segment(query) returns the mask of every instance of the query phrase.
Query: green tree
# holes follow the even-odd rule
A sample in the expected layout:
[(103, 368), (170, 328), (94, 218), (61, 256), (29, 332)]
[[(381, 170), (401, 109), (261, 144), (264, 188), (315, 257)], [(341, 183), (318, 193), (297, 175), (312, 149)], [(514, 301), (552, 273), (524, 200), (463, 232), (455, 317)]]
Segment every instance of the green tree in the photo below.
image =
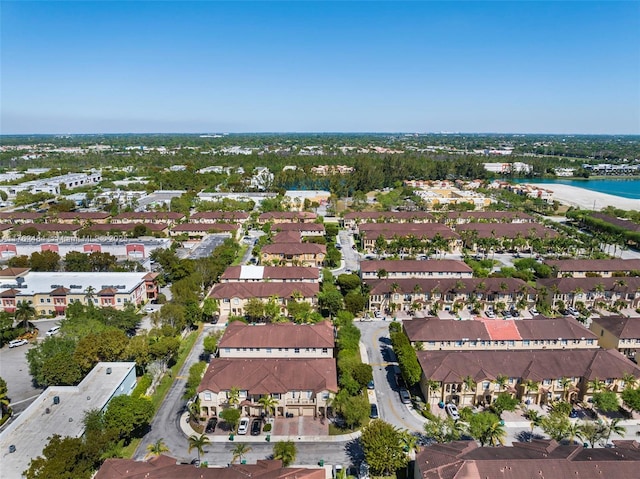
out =
[(241, 413), (240, 409), (234, 408), (224, 408), (219, 414), (220, 418), (227, 423), (232, 431), (235, 431), (238, 425)]
[(424, 430), (426, 435), (439, 443), (444, 443), (459, 440), (464, 432), (460, 423), (456, 423), (451, 417), (442, 417), (433, 415), (424, 425)]
[(196, 449), (198, 457), (198, 463), (200, 463), (201, 456), (204, 452), (204, 447), (210, 443), (209, 439), (206, 435), (202, 434), (199, 436), (193, 433), (188, 439), (188, 453), (191, 453), (192, 449)]
[(149, 455), (158, 456), (164, 453), (169, 451), (169, 449), (166, 445), (162, 437), (153, 443), (148, 445), (147, 448)]
[(30, 322), (36, 315), (36, 311), (32, 304), (26, 300), (18, 301), (15, 311), (14, 315), (17, 322), (22, 322), (22, 327), (26, 330), (30, 330)]
[(480, 442), (481, 446), (488, 444), (495, 447), (498, 443), (503, 444), (506, 436), (506, 432), (503, 425), (502, 425), (499, 417), (492, 413), (488, 412), (482, 412), (471, 416), (468, 429), (469, 435)]
[(586, 421), (581, 424), (577, 435), (581, 439), (585, 441), (593, 448), (598, 442), (606, 437), (606, 426), (600, 422)]
[(53, 435), (42, 451), (42, 455), (31, 460), (29, 467), (25, 473), (26, 479), (47, 479), (51, 478), (72, 479), (87, 479), (91, 478), (100, 458), (93, 458), (87, 456), (84, 443), (82, 438), (62, 437), (58, 435)]
[(205, 353), (210, 354), (214, 354), (217, 348), (219, 341), (223, 334), (223, 330), (217, 330), (212, 332), (204, 338), (203, 342), (204, 348)]
[(275, 408), (279, 401), (270, 395), (266, 395), (261, 397), (258, 401), (260, 405), (261, 405), (267, 416), (271, 416), (275, 412)]
[(518, 399), (507, 393), (501, 393), (496, 397), (494, 401), (491, 405), (491, 409), (499, 416), (505, 411), (515, 411), (520, 403), (519, 399)]
[(82, 378), (82, 370), (75, 360), (74, 355), (76, 344), (74, 340), (59, 336), (53, 336), (45, 339), (42, 343), (26, 352), (30, 373), (34, 381), (38, 386), (45, 387), (52, 385), (76, 385)]
[(30, 264), (32, 271), (39, 272), (50, 272), (57, 271), (59, 267), (60, 259), (59, 254), (53, 251), (47, 250), (45, 251), (32, 253), (30, 259)]
[(542, 418), (540, 422), (540, 425), (544, 432), (553, 439), (559, 442), (567, 438), (569, 434), (571, 423), (567, 415), (557, 412), (552, 411), (550, 414)]
[(125, 395), (120, 395), (111, 399), (104, 414), (104, 420), (107, 428), (117, 431), (120, 437), (127, 440), (142, 433), (149, 424), (153, 416), (154, 412), (153, 405), (150, 400), (144, 397), (136, 397)]
[(597, 392), (593, 394), (593, 402), (596, 407), (603, 412), (607, 412), (616, 411), (619, 409), (619, 405), (618, 398), (616, 393), (611, 391), (605, 391), (603, 392)]
[(340, 274), (336, 280), (336, 284), (340, 287), (340, 289), (343, 293), (345, 295), (351, 291), (358, 290), (361, 286), (361, 281), (360, 277), (356, 274)]
[(397, 470), (407, 466), (408, 459), (403, 450), (404, 445), (402, 432), (393, 426), (379, 419), (375, 419), (363, 428), (360, 439), (363, 449), (366, 461), (374, 475), (391, 475)]
[(343, 298), (339, 291), (333, 286), (323, 287), (323, 291), (318, 294), (318, 304), (322, 313), (331, 317), (335, 316), (343, 306)]
[(345, 296), (344, 301), (345, 305), (345, 309), (355, 315), (357, 315), (362, 312), (366, 305), (367, 301), (366, 296), (362, 294), (355, 290), (352, 290)]
[(0, 419), (4, 417), (10, 410), (10, 400), (8, 396), (8, 389), (6, 381), (0, 377)]
[(249, 321), (259, 322), (263, 320), (265, 316), (265, 305), (260, 299), (256, 298), (250, 298), (245, 305), (244, 309), (245, 315)]
[(640, 388), (626, 387), (621, 394), (622, 399), (626, 405), (630, 408), (635, 411), (640, 411)]
[(297, 449), (293, 441), (279, 441), (274, 444), (273, 451), (273, 456), (275, 460), (281, 460), (284, 467), (290, 466), (295, 460), (297, 453)]

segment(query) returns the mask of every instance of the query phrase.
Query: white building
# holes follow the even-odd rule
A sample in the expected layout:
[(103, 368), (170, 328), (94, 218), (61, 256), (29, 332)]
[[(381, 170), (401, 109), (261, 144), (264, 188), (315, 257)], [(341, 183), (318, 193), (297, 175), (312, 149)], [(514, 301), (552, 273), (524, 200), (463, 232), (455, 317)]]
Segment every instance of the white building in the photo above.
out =
[(101, 172), (97, 171), (93, 171), (89, 173), (74, 173), (38, 180), (34, 180), (25, 182), (15, 185), (0, 186), (0, 190), (5, 191), (9, 197), (15, 197), (19, 191), (27, 191), (34, 194), (39, 193), (47, 193), (55, 195), (60, 195), (61, 188), (72, 189), (78, 187), (99, 184), (102, 180)]

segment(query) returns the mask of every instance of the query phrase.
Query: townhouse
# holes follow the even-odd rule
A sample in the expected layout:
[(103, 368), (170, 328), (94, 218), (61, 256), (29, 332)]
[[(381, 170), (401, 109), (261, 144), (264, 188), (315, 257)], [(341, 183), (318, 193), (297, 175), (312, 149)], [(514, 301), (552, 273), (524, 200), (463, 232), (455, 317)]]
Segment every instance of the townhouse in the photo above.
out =
[(246, 324), (240, 321), (233, 321), (228, 326), (218, 344), (218, 357), (227, 359), (236, 358), (334, 358), (334, 328), (330, 321), (324, 321), (314, 324), (299, 325), (294, 323)]
[(403, 328), (413, 346), (419, 345), (424, 350), (460, 351), (489, 350), (554, 349), (591, 349), (599, 347), (596, 334), (583, 326), (574, 319), (569, 317), (550, 319), (541, 316), (535, 319), (511, 320), (479, 319), (464, 321), (459, 321), (434, 317), (418, 318), (403, 322)]
[(39, 316), (50, 315), (63, 315), (68, 305), (78, 301), (85, 304), (91, 303), (99, 307), (111, 307), (122, 310), (129, 304), (140, 305), (157, 297), (158, 289), (156, 281), (157, 273), (99, 273), (53, 272), (34, 272), (14, 268), (3, 270), (0, 276), (0, 295), (3, 311), (13, 313), (19, 303), (25, 301), (31, 303)]
[[(455, 441), (444, 444), (433, 443), (420, 451), (416, 457), (413, 479), (441, 479), (445, 477), (452, 479), (523, 478), (566, 478), (597, 479), (605, 477), (612, 478), (629, 478), (636, 477), (640, 463), (640, 443), (630, 440), (613, 440), (614, 448), (586, 448), (581, 445), (562, 445), (554, 440), (548, 439), (543, 440), (535, 439), (528, 442), (514, 442), (511, 447), (480, 447), (476, 441)], [(447, 471), (446, 476), (442, 474)]]
[(626, 356), (635, 361), (637, 353), (640, 348), (640, 317), (616, 316), (602, 316), (604, 317), (593, 318), (589, 328), (597, 337), (601, 348), (608, 349), (613, 349), (617, 350)]
[(185, 219), (185, 214), (177, 212), (151, 211), (141, 211), (139, 212), (124, 212), (117, 215), (111, 219), (111, 223), (115, 224), (144, 223), (161, 223), (171, 225), (177, 224)]
[(111, 217), (110, 213), (100, 212), (82, 212), (75, 211), (71, 212), (57, 212), (47, 215), (46, 221), (51, 223), (74, 224), (88, 225), (98, 223), (103, 224), (108, 222)]
[(340, 222), (342, 227), (350, 229), (354, 229), (359, 225), (363, 223), (430, 223), (435, 221), (433, 214), (421, 211), (411, 212), (401, 211), (395, 212), (349, 212), (344, 215)]
[(264, 224), (268, 222), (277, 223), (292, 223), (296, 222), (301, 223), (312, 223), (316, 221), (317, 215), (314, 213), (303, 211), (298, 212), (271, 212), (263, 213), (258, 217), (258, 221), (260, 224)]
[(376, 248), (376, 241), (380, 236), (386, 245), (395, 240), (401, 239), (407, 241), (406, 250), (426, 252), (431, 248), (445, 252), (458, 253), (461, 249), (462, 243), (458, 234), (445, 225), (437, 223), (365, 223), (357, 226), (362, 248), (367, 252), (375, 252)]
[(442, 310), (451, 312), (455, 314), (465, 307), (474, 312), (478, 312), (490, 309), (497, 311), (513, 309), (525, 309), (536, 301), (535, 290), (522, 280), (514, 278), (456, 278), (430, 279), (417, 278), (413, 279), (382, 279), (365, 281), (370, 291), (369, 302), (369, 309), (373, 311), (380, 310), (387, 312), (398, 311), (429, 311), (434, 314)]
[(533, 217), (527, 213), (516, 211), (467, 211), (461, 212), (452, 211), (440, 213), (440, 221), (446, 224), (452, 225), (472, 223), (532, 223), (535, 221)]
[(473, 274), (472, 268), (462, 261), (454, 260), (444, 260), (374, 260), (362, 261), (360, 270), (361, 278), (365, 280), (381, 278), (392, 279), (421, 278), (471, 278)]
[(13, 227), (11, 236), (40, 236), (44, 237), (51, 236), (75, 236), (82, 227), (80, 224), (56, 223), (23, 223)]
[(289, 267), (263, 266), (243, 265), (241, 266), (231, 266), (227, 268), (220, 278), (220, 283), (243, 282), (261, 282), (265, 281), (272, 282), (278, 282), (295, 283), (299, 282), (318, 283), (319, 279), (319, 272), (318, 268), (312, 267), (303, 267), (293, 266)]
[(225, 318), (231, 315), (245, 315), (244, 309), (249, 299), (256, 298), (264, 302), (274, 299), (279, 304), (282, 314), (287, 315), (287, 303), (292, 300), (308, 302), (315, 307), (319, 288), (319, 283), (297, 282), (293, 283), (285, 282), (230, 282), (216, 284), (208, 296), (219, 301), (221, 317)]
[(249, 213), (242, 211), (206, 211), (204, 212), (196, 212), (190, 216), (190, 221), (197, 223), (208, 223), (229, 222), (233, 222), (243, 224), (248, 220), (250, 216)]
[[(169, 226), (167, 223), (143, 222), (136, 222), (116, 223), (101, 224), (93, 224), (83, 228), (83, 231), (91, 235), (107, 235), (114, 236), (126, 234), (134, 234), (137, 228), (142, 231), (146, 231), (144, 235), (165, 236), (169, 233)], [(78, 225), (69, 225), (73, 227)]]
[[(207, 417), (218, 415), (225, 408), (238, 406), (244, 416), (256, 416), (273, 413), (277, 416), (326, 416), (328, 404), (338, 390), (336, 362), (333, 358), (311, 358), (307, 359), (279, 358), (230, 359), (217, 358), (211, 361), (198, 389), (198, 393), (201, 415)], [(269, 410), (260, 402), (263, 397), (268, 397), (275, 401), (273, 409)], [(233, 399), (234, 391), (238, 391), (237, 404)]]
[(172, 227), (169, 233), (171, 237), (186, 235), (190, 239), (201, 239), (210, 234), (228, 233), (233, 238), (238, 238), (240, 227), (238, 224), (217, 222), (217, 223), (210, 222), (204, 223), (198, 223), (189, 222), (178, 224)]
[(541, 279), (537, 281), (537, 290), (539, 299), (547, 303), (553, 308), (563, 309), (568, 306), (600, 309), (608, 307), (618, 309), (629, 307), (634, 309), (640, 307), (640, 277), (611, 277), (607, 278), (585, 277), (583, 278), (557, 278)]
[(478, 248), (478, 240), (485, 240), (490, 239), (495, 240), (498, 244), (503, 246), (507, 240), (519, 240), (523, 243), (519, 247), (527, 248), (531, 246), (531, 242), (535, 239), (552, 239), (559, 236), (556, 231), (537, 223), (477, 223), (465, 223), (456, 225), (455, 230), (464, 240), (465, 247), (476, 251)]
[(589, 402), (594, 393), (602, 389), (620, 394), (625, 386), (625, 378), (632, 376), (640, 379), (640, 368), (615, 350), (585, 349), (541, 350), (485, 351), (418, 351), (417, 355), (422, 371), (420, 386), (425, 398), (432, 406), (450, 402), (463, 406), (488, 405), (501, 393), (508, 393), (526, 403), (544, 405), (556, 400)]
[(0, 212), (0, 223), (7, 224), (15, 224), (32, 223), (37, 222), (44, 221), (45, 216), (43, 213), (31, 212)]
[(617, 258), (613, 259), (592, 259), (558, 260), (547, 260), (543, 263), (552, 268), (557, 278), (566, 277), (580, 278), (591, 277), (595, 277), (610, 278), (614, 276), (624, 276), (633, 271), (640, 272), (640, 259), (624, 259)]
[(261, 263), (267, 265), (322, 267), (326, 256), (326, 245), (311, 243), (293, 243), (276, 243), (263, 246), (260, 253)]
[(292, 232), (299, 233), (302, 237), (309, 236), (325, 236), (325, 229), (324, 224), (320, 223), (274, 223), (270, 229), (274, 232)]

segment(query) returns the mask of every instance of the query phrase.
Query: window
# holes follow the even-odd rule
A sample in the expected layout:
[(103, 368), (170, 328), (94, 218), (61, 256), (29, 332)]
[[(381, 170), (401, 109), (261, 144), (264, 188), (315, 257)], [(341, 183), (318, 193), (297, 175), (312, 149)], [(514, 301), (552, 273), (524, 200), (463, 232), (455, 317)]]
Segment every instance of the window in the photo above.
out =
[(47, 298), (46, 301), (47, 303), (51, 303), (51, 298)]
[(294, 348), (294, 352), (295, 354), (299, 354), (300, 352), (300, 348)]
[(277, 399), (280, 400), (281, 398), (281, 394), (279, 393), (272, 393), (271, 396), (273, 399)]
[(212, 394), (209, 392), (205, 392), (204, 395), (204, 400), (207, 401), (211, 401), (212, 399)]
[(44, 303), (44, 298), (41, 298), (40, 301), (40, 303)]
[(550, 379), (544, 379), (543, 381), (543, 385), (548, 386), (550, 386), (552, 384), (552, 380)]
[(483, 389), (489, 389), (490, 385), (491, 384), (487, 381), (486, 381), (484, 382), (483, 383)]
[(273, 353), (272, 352), (272, 348), (266, 348), (266, 352), (269, 354)]
[(230, 348), (224, 348), (224, 352), (226, 353), (230, 353)]
[(328, 354), (328, 348), (322, 348), (322, 353), (324, 354)]

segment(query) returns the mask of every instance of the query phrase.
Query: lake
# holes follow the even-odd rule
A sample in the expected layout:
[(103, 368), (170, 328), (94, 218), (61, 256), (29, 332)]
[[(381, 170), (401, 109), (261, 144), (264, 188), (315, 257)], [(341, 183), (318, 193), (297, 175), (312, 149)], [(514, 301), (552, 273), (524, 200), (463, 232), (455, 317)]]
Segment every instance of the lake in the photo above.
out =
[(640, 179), (627, 179), (623, 178), (617, 179), (544, 179), (535, 178), (526, 180), (522, 179), (512, 180), (518, 183), (534, 183), (563, 184), (617, 196), (633, 199), (640, 199)]

